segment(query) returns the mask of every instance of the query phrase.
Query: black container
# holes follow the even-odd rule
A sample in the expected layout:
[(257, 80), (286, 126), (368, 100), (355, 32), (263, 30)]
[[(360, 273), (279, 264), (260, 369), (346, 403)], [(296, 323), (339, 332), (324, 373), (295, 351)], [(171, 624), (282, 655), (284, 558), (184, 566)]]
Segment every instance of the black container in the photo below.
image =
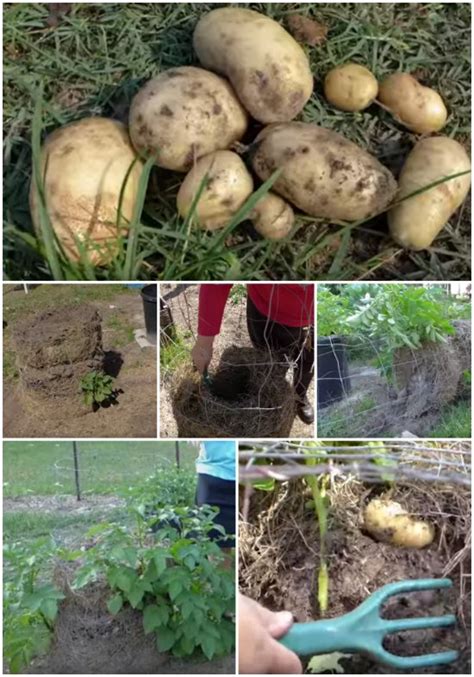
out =
[(317, 343), (317, 387), (318, 409), (323, 408), (335, 402), (339, 401), (349, 393), (350, 389), (350, 380), (349, 376), (347, 355), (342, 337), (332, 336), (318, 338)]
[(157, 340), (157, 284), (151, 284), (144, 287), (141, 292), (144, 310), (144, 314), (147, 337), (150, 343), (156, 346)]

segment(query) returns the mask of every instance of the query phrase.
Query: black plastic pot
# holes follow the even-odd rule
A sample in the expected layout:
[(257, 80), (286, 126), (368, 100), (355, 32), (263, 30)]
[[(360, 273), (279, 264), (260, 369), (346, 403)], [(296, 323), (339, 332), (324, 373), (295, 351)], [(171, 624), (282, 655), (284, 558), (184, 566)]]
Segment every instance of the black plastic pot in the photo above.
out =
[(318, 338), (317, 343), (317, 387), (318, 409), (324, 408), (334, 402), (339, 401), (349, 393), (351, 387), (348, 369), (348, 364), (347, 355), (342, 337), (332, 336)]
[(145, 326), (148, 340), (154, 345), (156, 345), (157, 339), (157, 284), (151, 284), (144, 287), (141, 292), (144, 310)]

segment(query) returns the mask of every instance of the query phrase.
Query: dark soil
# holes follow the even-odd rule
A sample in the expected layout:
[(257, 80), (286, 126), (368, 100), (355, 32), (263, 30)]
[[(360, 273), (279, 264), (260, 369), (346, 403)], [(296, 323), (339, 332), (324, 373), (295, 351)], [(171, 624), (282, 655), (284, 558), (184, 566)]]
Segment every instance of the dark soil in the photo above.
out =
[[(105, 438), (156, 437), (157, 431), (156, 374), (157, 370), (156, 350), (150, 347), (141, 348), (135, 340), (123, 340), (123, 329), (109, 327), (107, 320), (111, 317), (117, 318), (117, 314), (135, 329), (144, 329), (144, 316), (140, 297), (125, 294), (116, 296), (112, 303), (98, 301), (90, 306), (80, 306), (74, 310), (74, 314), (86, 313), (89, 320), (98, 312), (102, 320), (102, 337), (103, 355), (101, 359), (105, 372), (115, 377), (114, 388), (119, 391), (117, 403), (94, 411), (84, 406), (79, 389), (80, 379), (76, 369), (62, 362), (61, 347), (51, 337), (40, 322), (49, 350), (28, 350), (28, 362), (38, 360), (44, 365), (46, 359), (61, 362), (40, 370), (46, 373), (42, 378), (40, 391), (26, 387), (23, 381), (9, 380), (4, 382), (4, 436), (9, 437), (96, 437)], [(98, 350), (96, 343), (97, 332), (86, 332), (80, 354)], [(55, 396), (57, 379), (67, 383), (68, 377), (71, 384), (66, 396)], [(69, 311), (64, 308), (61, 313), (68, 345), (71, 339), (67, 330)], [(34, 337), (35, 326), (31, 323), (28, 336)], [(58, 314), (52, 313), (53, 322), (57, 322)], [(45, 384), (49, 387), (50, 396), (46, 396)], [(82, 366), (88, 362), (81, 359), (77, 364)], [(120, 347), (116, 345), (117, 336), (121, 338)], [(20, 329), (28, 324), (26, 320), (21, 322)], [(77, 388), (77, 395), (71, 394), (71, 389)], [(15, 341), (8, 348), (15, 350)], [(55, 372), (61, 369), (61, 379)]]
[[(240, 565), (240, 589), (271, 609), (291, 611), (299, 623), (319, 618), (317, 602), (317, 568), (319, 557), (319, 547), (314, 512), (305, 509), (300, 491), (298, 501), (299, 509), (290, 514), (282, 507), (280, 520), (270, 516), (277, 511), (275, 496), (270, 508), (271, 496), (262, 499), (260, 515), (253, 505), (249, 530), (241, 525), (241, 538), (246, 543)], [(353, 610), (372, 592), (388, 583), (410, 579), (443, 577), (446, 573), (450, 559), (445, 540), (451, 538), (449, 552), (463, 549), (464, 542), (456, 535), (455, 516), (449, 515), (452, 533), (445, 534), (450, 522), (441, 528), (436, 520), (438, 539), (425, 550), (399, 548), (377, 542), (360, 530), (358, 511), (369, 491), (361, 494), (349, 510), (334, 508), (328, 538), (330, 584), (328, 617), (338, 616)], [(399, 633), (391, 636), (384, 644), (385, 648), (398, 655), (408, 656), (454, 649), (462, 653), (457, 661), (449, 665), (407, 672), (414, 673), (441, 673), (470, 674), (470, 602), (461, 584), (462, 571), (457, 567), (448, 575), (454, 580), (454, 588), (446, 591), (427, 591), (395, 596), (385, 604), (382, 615), (388, 618), (397, 618), (457, 613), (459, 622), (457, 627)], [(395, 670), (386, 668), (361, 655), (355, 655), (342, 661), (346, 674), (390, 674)], [(399, 488), (393, 497), (419, 516), (422, 503), (427, 503), (422, 515), (433, 522), (432, 506), (424, 494)], [(268, 568), (261, 589), (256, 578), (260, 566)], [(253, 553), (267, 553), (268, 563), (252, 561)], [(281, 506), (294, 504), (288, 493), (280, 497)], [(464, 565), (464, 577), (468, 577), (471, 565), (468, 560)]]

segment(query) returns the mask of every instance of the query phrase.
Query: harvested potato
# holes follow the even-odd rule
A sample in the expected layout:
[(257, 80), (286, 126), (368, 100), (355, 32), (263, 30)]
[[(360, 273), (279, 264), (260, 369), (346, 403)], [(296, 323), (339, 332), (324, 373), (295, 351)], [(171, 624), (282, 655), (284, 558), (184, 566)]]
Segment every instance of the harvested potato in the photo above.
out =
[(208, 173), (208, 182), (200, 198), (196, 208), (196, 214), (200, 225), (203, 229), (214, 230), (221, 228), (227, 225), (232, 216), (236, 213), (253, 191), (253, 180), (244, 163), (236, 153), (229, 151), (217, 151), (199, 159), (194, 167), (186, 176), (179, 190), (177, 197), (177, 207), (181, 216), (186, 218), (191, 208), (194, 199), (204, 178)]
[(273, 190), (309, 215), (336, 220), (354, 221), (368, 217), (385, 209), (391, 201), (396, 191), (396, 183), (391, 173), (373, 157), (355, 144), (333, 131), (309, 123), (291, 122), (292, 123), (268, 125), (258, 136), (255, 143), (256, 149), (252, 160), (255, 171), (262, 181), (268, 179), (277, 168), (283, 169), (273, 186)]
[[(429, 247), (453, 214), (460, 206), (468, 194), (470, 183), (470, 173), (446, 181), (396, 205), (389, 211), (388, 218), (390, 233), (397, 243), (406, 248), (418, 251)], [(408, 156), (400, 174), (398, 200), (445, 177), (470, 170), (470, 160), (463, 146), (451, 138), (441, 136), (424, 139), (418, 142)]]
[(358, 64), (352, 63), (347, 63), (331, 70), (326, 76), (324, 83), (324, 92), (328, 101), (337, 108), (342, 110), (351, 112), (360, 111), (366, 108), (374, 101), (377, 96), (378, 90), (378, 82), (370, 70)]
[(432, 543), (434, 536), (434, 528), (431, 524), (412, 518), (408, 512), (397, 502), (386, 499), (374, 499), (369, 502), (364, 511), (364, 527), (376, 540), (392, 544), (396, 546), (421, 549)]
[(265, 123), (291, 120), (297, 116), (311, 95), (313, 87), (313, 79), (308, 60), (303, 50), (288, 32), (277, 22), (255, 11), (237, 7), (226, 7), (213, 10), (200, 19), (196, 27), (193, 38), (194, 48), (201, 63), (204, 67), (227, 76), (244, 106), (256, 120)]
[(270, 240), (279, 240), (284, 238), (290, 233), (294, 223), (294, 212), (290, 205), (280, 197), (271, 192), (269, 192), (259, 201), (250, 214), (250, 218), (256, 231), (263, 237)]
[[(62, 127), (48, 136), (43, 145), (41, 155), (41, 172), (44, 177), (44, 195), (51, 224), (67, 256), (74, 261), (80, 259), (80, 253), (76, 238), (86, 250), (88, 258), (95, 265), (105, 265), (117, 254), (117, 236), (122, 234), (132, 216), (143, 166), (132, 147), (126, 126), (119, 122), (94, 116)], [(30, 205), (33, 223), (40, 232), (39, 201), (34, 178), (30, 190)], [(126, 175), (134, 160), (136, 161), (127, 180), (121, 203), (121, 221), (117, 228), (118, 211), (120, 194)]]
[(407, 73), (394, 73), (388, 77), (380, 84), (379, 93), (379, 100), (394, 116), (400, 122), (409, 129), (420, 134), (431, 133), (441, 130), (445, 125), (448, 113), (442, 98), (435, 90), (422, 85), (411, 75)]
[(130, 133), (133, 145), (141, 154), (157, 154), (157, 165), (164, 168), (184, 172), (190, 169), (194, 160), (216, 150), (229, 148), (233, 143), (241, 139), (247, 128), (248, 116), (227, 81), (213, 73), (194, 67), (179, 67), (164, 71), (144, 85), (133, 99), (130, 112)]

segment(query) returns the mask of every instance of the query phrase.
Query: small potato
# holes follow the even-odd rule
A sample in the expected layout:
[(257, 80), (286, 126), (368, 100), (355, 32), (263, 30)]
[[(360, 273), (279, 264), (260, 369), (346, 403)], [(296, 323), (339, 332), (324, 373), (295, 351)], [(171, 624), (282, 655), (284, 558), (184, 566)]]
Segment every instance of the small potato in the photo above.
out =
[(217, 151), (199, 159), (194, 167), (186, 176), (179, 190), (177, 197), (177, 207), (181, 217), (186, 218), (191, 208), (193, 201), (204, 178), (208, 173), (208, 182), (195, 209), (199, 224), (205, 230), (215, 230), (225, 227), (234, 214), (238, 211), (253, 191), (253, 180), (244, 163), (236, 153), (229, 151)]
[(311, 95), (313, 88), (313, 79), (308, 60), (302, 48), (279, 23), (255, 11), (239, 7), (225, 7), (211, 11), (199, 20), (193, 36), (194, 48), (203, 67), (224, 75), (229, 79), (241, 102), (254, 118), (263, 123), (290, 121), (298, 115)]
[(277, 195), (271, 192), (269, 192), (259, 201), (250, 214), (250, 218), (256, 231), (264, 238), (271, 240), (279, 240), (284, 238), (290, 233), (294, 223), (294, 212), (290, 205)]
[[(471, 177), (469, 173), (462, 176), (446, 181), (400, 203), (395, 205), (388, 213), (388, 220), (390, 232), (395, 241), (405, 248), (418, 251), (429, 247), (453, 214), (461, 206), (469, 191)], [(470, 160), (462, 145), (450, 138), (441, 136), (424, 139), (418, 142), (408, 156), (400, 174), (398, 200), (443, 178), (465, 171), (469, 171), (471, 167)]]
[(435, 90), (422, 85), (411, 75), (407, 73), (394, 73), (385, 79), (381, 84), (379, 90), (379, 100), (381, 104), (390, 110), (396, 119), (409, 129), (420, 134), (426, 134), (441, 130), (446, 123), (448, 113), (442, 98)]
[(279, 167), (283, 170), (273, 185), (273, 190), (309, 215), (336, 220), (355, 221), (366, 218), (385, 209), (396, 193), (396, 183), (391, 173), (373, 157), (355, 144), (333, 131), (311, 124), (298, 122), (266, 126), (256, 139), (253, 160), (253, 168), (261, 180), (266, 181)]
[(432, 543), (434, 538), (434, 528), (431, 524), (418, 520), (413, 519), (405, 509), (397, 502), (385, 499), (374, 499), (367, 504), (364, 513), (364, 527), (376, 540), (392, 544), (396, 546), (421, 549)]
[(241, 139), (247, 128), (248, 116), (227, 81), (211, 72), (198, 68), (185, 66), (166, 70), (145, 84), (139, 91), (132, 101), (129, 123), (132, 143), (141, 154), (157, 154), (157, 165), (167, 169), (185, 172), (191, 168), (194, 160), (216, 150), (229, 148), (233, 143)]
[[(93, 116), (62, 127), (48, 136), (43, 145), (41, 153), (41, 172), (44, 177), (44, 190), (47, 208), (51, 224), (67, 256), (72, 260), (80, 260), (80, 251), (76, 239), (81, 242), (91, 263), (98, 265), (109, 263), (117, 252), (117, 237), (124, 234), (131, 219), (137, 196), (139, 182), (143, 166), (132, 147), (126, 127), (120, 122)], [(30, 207), (35, 230), (40, 231), (39, 201), (34, 177), (30, 189)], [(121, 220), (118, 228), (117, 222), (120, 194), (126, 175), (134, 160), (137, 160), (128, 177), (121, 204)]]
[(338, 109), (351, 112), (360, 111), (366, 108), (374, 101), (377, 96), (378, 90), (378, 82), (372, 73), (366, 67), (353, 63), (347, 63), (331, 70), (326, 76), (324, 83), (324, 92), (328, 101)]

